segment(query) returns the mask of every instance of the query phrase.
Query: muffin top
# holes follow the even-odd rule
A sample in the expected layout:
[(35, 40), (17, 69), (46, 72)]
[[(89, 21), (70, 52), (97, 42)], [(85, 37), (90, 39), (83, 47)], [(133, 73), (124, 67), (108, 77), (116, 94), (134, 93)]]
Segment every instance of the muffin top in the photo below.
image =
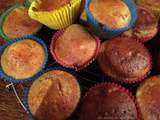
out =
[(31, 77), (35, 75), (41, 69), (43, 64), (45, 60), (45, 53), (43, 48), (40, 44), (35, 41), (28, 39), (14, 43), (6, 48), (2, 54), (1, 57), (1, 66), (5, 74), (6, 74), (9, 76), (13, 77), (13, 78), (18, 80), (22, 79), (26, 79)]
[(80, 97), (80, 88), (78, 83), (75, 77), (72, 75), (64, 71), (58, 70), (52, 70), (50, 71), (45, 73), (36, 80), (32, 85), (29, 91), (28, 98), (28, 102), (30, 110), (34, 117), (39, 120), (64, 120), (72, 114), (72, 113), (75, 109), (79, 101)]
[(109, 76), (116, 79), (120, 80), (124, 82), (129, 81), (127, 82), (132, 82), (138, 79), (140, 79), (144, 77), (150, 70), (151, 66), (151, 60), (150, 55), (148, 51), (142, 44), (138, 42), (133, 39), (126, 38), (120, 37), (116, 37), (118, 38), (113, 38), (112, 40), (104, 42), (102, 45), (101, 50), (99, 57), (99, 63), (103, 71), (104, 72)]
[(154, 76), (150, 78), (149, 78), (141, 84), (137, 91), (136, 96), (137, 102), (143, 119), (146, 120), (159, 120), (160, 118), (160, 101), (159, 97), (160, 93), (160, 76)]
[(99, 120), (97, 119), (106, 120), (128, 120), (132, 119), (133, 120), (137, 120), (137, 110), (133, 99), (128, 91), (123, 88), (120, 87), (120, 86), (109, 84), (99, 85), (94, 87), (89, 90), (86, 95), (82, 102), (81, 110), (80, 115), (80, 120)]
[(71, 0), (41, 0), (41, 3), (39, 9), (41, 11), (52, 11), (60, 8), (70, 3)]
[(158, 31), (158, 22), (156, 18), (153, 14), (153, 13), (146, 9), (142, 7), (138, 7), (138, 18), (136, 22), (136, 23), (133, 28), (132, 28), (128, 31), (123, 33), (124, 36), (131, 37), (137, 39), (142, 42), (145, 42), (149, 40), (155, 36)]
[(64, 64), (65, 65), (77, 68), (82, 67), (90, 61), (96, 56), (97, 48), (97, 42), (94, 37), (87, 32), (86, 29), (79, 25), (75, 24), (69, 27), (59, 36), (57, 40), (54, 40), (54, 44), (53, 50), (57, 59), (59, 62)]
[(23, 7), (17, 7), (19, 8), (15, 8), (4, 20), (3, 25), (3, 31), (6, 36), (10, 38), (22, 37), (22, 36), (35, 34), (41, 25), (41, 24), (36, 21), (31, 19), (28, 14), (28, 9)]
[(131, 14), (129, 9), (127, 5), (121, 0), (91, 0), (91, 2), (89, 6), (89, 10), (93, 16), (97, 21), (103, 25), (105, 25), (111, 28), (112, 29), (118, 29), (128, 26), (131, 20)]

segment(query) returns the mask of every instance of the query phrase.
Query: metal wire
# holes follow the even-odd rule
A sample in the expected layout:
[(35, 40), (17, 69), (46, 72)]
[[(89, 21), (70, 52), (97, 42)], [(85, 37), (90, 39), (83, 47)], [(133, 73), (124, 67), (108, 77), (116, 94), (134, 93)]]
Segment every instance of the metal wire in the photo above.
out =
[(13, 83), (9, 83), (11, 84), (6, 85), (6, 89), (7, 87), (9, 90), (10, 86), (11, 86), (16, 97), (18, 101), (24, 110), (27, 111), (27, 109), (23, 103), (18, 95), (18, 94), (15, 87)]

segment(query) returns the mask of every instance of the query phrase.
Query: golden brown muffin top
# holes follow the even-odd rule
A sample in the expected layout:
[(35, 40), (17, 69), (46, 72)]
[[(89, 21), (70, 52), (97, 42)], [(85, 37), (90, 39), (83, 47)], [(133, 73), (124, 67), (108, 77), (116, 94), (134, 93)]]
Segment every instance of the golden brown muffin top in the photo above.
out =
[(91, 2), (89, 6), (89, 10), (95, 19), (100, 23), (109, 27), (113, 29), (117, 29), (122, 28), (128, 26), (131, 20), (131, 14), (129, 9), (127, 5), (121, 0), (91, 0)]
[(71, 0), (41, 0), (41, 5), (40, 3), (39, 11), (52, 11), (60, 8), (70, 3)]
[(17, 8), (12, 11), (5, 19), (3, 25), (3, 31), (6, 36), (10, 38), (22, 37), (22, 36), (34, 34), (36, 33), (40, 26), (40, 25), (41, 24), (36, 21), (31, 19), (28, 14), (28, 9), (23, 7), (19, 7), (21, 8)]
[(1, 65), (4, 72), (8, 75), (18, 80), (21, 79), (26, 79), (31, 77), (35, 75), (41, 68), (44, 62), (45, 56), (44, 50), (42, 46), (38, 43), (32, 40), (28, 40), (21, 41), (14, 43), (6, 48), (3, 53), (1, 57)]
[(67, 28), (61, 36), (55, 42), (55, 52), (57, 56), (57, 58), (65, 64), (69, 65), (70, 66), (80, 67), (87, 63), (89, 61), (95, 56), (97, 48), (97, 44), (95, 39), (86, 31), (86, 29), (79, 25), (75, 24)]
[(81, 109), (80, 116), (80, 120), (99, 120), (97, 119), (106, 120), (128, 120), (132, 119), (133, 120), (137, 120), (137, 112), (136, 107), (134, 101), (130, 95), (125, 91), (118, 87), (114, 85), (100, 85), (100, 86), (92, 88), (91, 89), (87, 94), (87, 96), (83, 99)]
[(63, 71), (57, 70), (53, 70), (46, 73), (45, 73), (36, 80), (32, 85), (29, 91), (28, 99), (29, 107), (34, 117), (39, 120), (64, 120), (68, 117), (70, 116), (77, 106), (78, 103), (80, 98), (80, 88), (75, 77), (68, 73)]
[(142, 39), (148, 37), (146, 38), (151, 39), (151, 37), (154, 37), (158, 31), (158, 22), (156, 18), (153, 14), (154, 13), (152, 13), (146, 9), (142, 7), (138, 7), (138, 18), (136, 22), (136, 23), (133, 28), (128, 31), (124, 33), (124, 35), (135, 38), (140, 38)]
[(159, 120), (160, 118), (160, 101), (159, 97), (160, 93), (160, 76), (154, 76), (150, 78), (149, 78), (141, 84), (137, 91), (136, 96), (137, 101), (139, 108), (141, 112), (142, 118), (145, 120)]
[(124, 80), (126, 79), (130, 80), (135, 79), (139, 79), (143, 77), (149, 72), (151, 65), (151, 60), (150, 55), (148, 51), (142, 44), (138, 42), (133, 39), (120, 37), (116, 37), (118, 38), (113, 38), (112, 40), (104, 42), (102, 45), (101, 50), (99, 57), (99, 63), (104, 72), (105, 72), (110, 76), (117, 79)]

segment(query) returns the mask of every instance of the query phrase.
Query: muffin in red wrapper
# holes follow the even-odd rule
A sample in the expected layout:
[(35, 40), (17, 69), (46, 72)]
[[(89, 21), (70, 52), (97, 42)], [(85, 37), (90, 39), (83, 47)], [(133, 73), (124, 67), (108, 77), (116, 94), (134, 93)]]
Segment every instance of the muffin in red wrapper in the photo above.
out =
[(148, 50), (140, 43), (133, 39), (129, 38), (121, 37), (117, 37), (103, 43), (101, 47), (100, 53), (98, 59), (99, 64), (103, 72), (108, 76), (112, 78), (114, 79), (112, 80), (118, 81), (124, 83), (134, 83), (139, 81), (146, 77), (146, 76), (150, 71), (152, 66), (151, 57), (151, 56)]
[(158, 75), (156, 76), (152, 76), (154, 77), (149, 78), (141, 84), (137, 91), (136, 96), (137, 103), (140, 110), (140, 113), (143, 120), (159, 120), (160, 118), (160, 101), (159, 97), (160, 91), (160, 76)]
[(63, 66), (68, 68), (72, 68), (78, 70), (83, 68), (90, 64), (96, 57), (99, 51), (100, 44), (100, 40), (96, 37), (92, 35), (83, 27), (79, 25), (75, 24), (74, 24), (64, 30), (59, 31), (53, 36), (52, 41), (50, 48), (50, 50), (54, 58), (57, 62)]
[(133, 38), (141, 42), (146, 42), (150, 40), (157, 34), (158, 30), (158, 21), (156, 17), (155, 17), (153, 13), (146, 9), (142, 7), (138, 7), (138, 18), (136, 23), (133, 28), (132, 28), (126, 32), (122, 33), (122, 36), (129, 37)]
[(109, 83), (101, 83), (103, 84), (99, 84), (90, 89), (89, 90), (86, 95), (82, 101), (80, 116), (80, 120), (137, 120), (138, 118), (138, 113), (137, 108), (135, 103), (134, 98), (130, 92), (124, 88), (115, 84)]
[(62, 68), (52, 68), (48, 70), (43, 72), (41, 76), (35, 81), (32, 84), (28, 93), (28, 97), (27, 101), (29, 109), (29, 110), (34, 118), (37, 120), (64, 120), (68, 118), (75, 110), (79, 102), (80, 96), (80, 87), (76, 78), (76, 77), (67, 71)]

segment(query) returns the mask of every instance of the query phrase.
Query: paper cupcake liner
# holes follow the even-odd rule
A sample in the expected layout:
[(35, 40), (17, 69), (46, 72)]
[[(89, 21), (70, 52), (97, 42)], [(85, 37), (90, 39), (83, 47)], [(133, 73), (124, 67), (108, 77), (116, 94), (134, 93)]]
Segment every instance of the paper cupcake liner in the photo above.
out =
[(115, 29), (115, 30), (110, 28), (107, 26), (101, 26), (97, 20), (95, 20), (95, 19), (92, 15), (92, 13), (90, 13), (89, 8), (89, 4), (90, 4), (92, 0), (86, 0), (85, 9), (88, 23), (89, 23), (95, 33), (95, 34), (104, 39), (112, 38), (112, 37), (116, 36), (125, 31), (129, 30), (135, 23), (137, 19), (137, 11), (136, 6), (133, 0), (123, 0), (124, 3), (128, 6), (131, 13), (131, 19), (130, 24), (126, 27), (121, 28), (119, 29)]
[(49, 11), (39, 11), (34, 9), (38, 9), (39, 5), (41, 4), (41, 0), (36, 0), (34, 1), (33, 1), (29, 9), (29, 15), (32, 19), (36, 20), (52, 29), (61, 29), (67, 27), (73, 23), (74, 23), (77, 18), (80, 11), (81, 0), (71, 0), (70, 4), (64, 5), (66, 6), (59, 8), (61, 9), (51, 11), (47, 12)]
[(130, 97), (133, 102), (134, 102), (137, 113), (137, 116), (138, 120), (140, 120), (139, 117), (139, 115), (140, 117), (139, 112), (136, 101), (135, 96), (133, 96), (133, 95), (129, 90), (124, 87), (123, 87), (120, 85), (110, 82), (102, 82), (104, 83), (99, 83), (90, 88), (89, 89), (88, 91), (83, 98), (81, 102), (83, 102), (87, 97), (88, 96), (92, 95), (92, 91), (95, 89), (102, 87), (109, 87), (107, 86), (111, 87), (115, 87), (118, 88), (119, 91), (125, 93)]
[[(5, 34), (3, 31), (3, 24), (7, 16), (15, 9), (20, 7), (24, 7), (23, 6), (19, 4), (16, 4), (10, 8), (4, 13), (3, 13), (1, 17), (0, 15), (0, 37), (1, 37), (5, 40), (7, 41), (11, 39), (12, 38), (10, 38), (6, 35)], [(40, 30), (42, 27), (42, 25), (41, 25), (36, 29), (38, 30), (34, 32), (36, 33), (33, 33), (33, 35), (37, 34)]]
[[(54, 70), (59, 70), (64, 71), (73, 75), (77, 80), (78, 84), (80, 84), (78, 78), (78, 77), (74, 71), (70, 69), (68, 69), (61, 67), (50, 67), (45, 70), (41, 71), (39, 77), (47, 72)], [(30, 88), (28, 90), (27, 88), (24, 92), (23, 103), (27, 110), (26, 111), (26, 112), (31, 120), (35, 120), (30, 110), (28, 102), (28, 96)], [(81, 95), (82, 91), (81, 87), (80, 86), (80, 97), (82, 94)]]
[(131, 79), (125, 78), (127, 79), (120, 78), (116, 78), (106, 73), (101, 69), (101, 70), (104, 74), (104, 79), (107, 78), (108, 79), (109, 77), (110, 81), (112, 81), (117, 82), (121, 84), (133, 84), (138, 83), (144, 80), (150, 73), (153, 65), (152, 62), (152, 57), (149, 51), (144, 45), (145, 44), (140, 43), (142, 42), (136, 41), (139, 43), (145, 48), (149, 55), (149, 63), (150, 61), (149, 71), (144, 75), (138, 78), (138, 77), (135, 79)]
[(61, 31), (57, 31), (54, 35), (52, 39), (52, 41), (50, 47), (50, 51), (53, 57), (56, 61), (58, 63), (64, 67), (74, 69), (77, 71), (82, 69), (86, 67), (92, 63), (96, 58), (98, 55), (100, 47), (100, 42), (99, 38), (93, 35), (92, 35), (95, 39), (96, 40), (97, 46), (96, 50), (92, 58), (87, 61), (85, 61), (87, 62), (83, 64), (80, 66), (76, 66), (72, 65), (72, 66), (65, 63), (61, 60), (59, 58), (55, 51), (54, 52), (56, 40), (58, 40), (58, 39), (62, 34), (63, 36), (63, 34), (65, 30), (59, 30)]
[(8, 82), (15, 83), (22, 83), (20, 84), (25, 83), (30, 83), (36, 79), (38, 76), (39, 78), (39, 76), (41, 72), (45, 67), (46, 64), (48, 60), (48, 50), (46, 44), (40, 39), (34, 36), (23, 36), (25, 37), (16, 38), (9, 41), (4, 45), (0, 47), (0, 54), (1, 56), (6, 48), (14, 43), (28, 39), (34, 40), (35, 41), (40, 44), (43, 48), (45, 53), (45, 59), (43, 64), (40, 69), (34, 76), (27, 79), (17, 80), (16, 79), (12, 77), (7, 75), (3, 70), (1, 66), (0, 69), (0, 77), (6, 81)]

